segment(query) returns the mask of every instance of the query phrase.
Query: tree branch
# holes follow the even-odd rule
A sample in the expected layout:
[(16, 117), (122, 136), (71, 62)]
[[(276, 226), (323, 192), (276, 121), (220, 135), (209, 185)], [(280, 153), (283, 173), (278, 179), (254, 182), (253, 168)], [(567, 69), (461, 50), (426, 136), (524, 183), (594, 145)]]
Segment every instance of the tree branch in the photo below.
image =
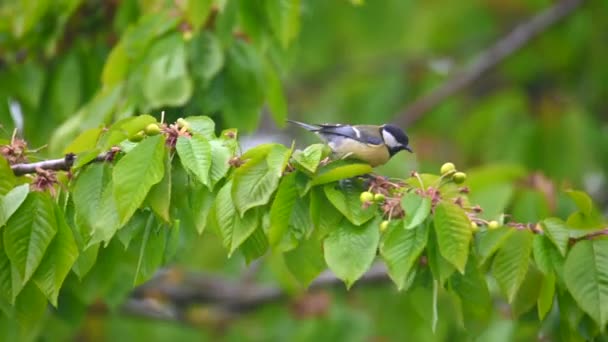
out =
[[(20, 176), (32, 173), (36, 173), (38, 169), (60, 171), (69, 171), (76, 159), (75, 153), (67, 153), (64, 158), (54, 159), (31, 163), (25, 163), (15, 164), (10, 167), (16, 176)], [(113, 149), (109, 151), (100, 154), (90, 162), (100, 162), (112, 160), (117, 151), (118, 150)]]
[[(226, 316), (233, 317), (255, 309), (262, 305), (286, 299), (288, 294), (282, 289), (274, 286), (265, 286), (249, 282), (238, 282), (207, 274), (195, 273), (183, 273), (179, 270), (173, 269), (166, 269), (159, 272), (153, 279), (134, 290), (132, 297), (122, 306), (123, 312), (133, 315), (159, 319), (174, 320), (183, 320), (183, 311), (193, 304), (205, 304)], [(381, 263), (376, 263), (358, 280), (357, 285), (387, 281), (388, 277), (386, 267)], [(342, 284), (342, 281), (337, 278), (329, 271), (325, 271), (309, 286), (309, 290), (313, 290)], [(162, 298), (163, 306), (149, 299), (150, 297)]]
[(457, 73), (437, 88), (413, 102), (398, 114), (397, 123), (403, 126), (408, 126), (449, 97), (468, 86), (479, 78), (486, 72), (523, 47), (531, 40), (565, 17), (573, 13), (585, 0), (561, 0), (535, 16), (517, 26), (507, 35), (485, 50), (479, 53), (470, 66)]

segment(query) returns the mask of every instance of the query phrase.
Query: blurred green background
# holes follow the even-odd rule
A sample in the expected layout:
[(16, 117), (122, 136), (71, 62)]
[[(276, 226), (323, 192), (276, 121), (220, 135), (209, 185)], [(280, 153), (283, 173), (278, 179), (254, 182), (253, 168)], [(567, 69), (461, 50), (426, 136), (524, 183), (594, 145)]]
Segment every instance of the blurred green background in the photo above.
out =
[[(187, 115), (208, 115), (218, 122), (218, 128), (238, 127), (246, 145), (271, 140), (302, 146), (316, 141), (314, 136), (284, 125), (285, 117), (311, 122), (383, 123), (400, 121), (409, 103), (430, 92), (474, 61), (476, 56), (521, 23), (556, 3), (546, 0), (411, 1), (407, 0), (332, 1), (316, 0), (269, 1), (229, 0), (203, 1), (171, 0), (0, 0), (0, 122), (4, 139), (23, 121), (23, 134), (33, 149), (47, 144), (40, 157), (57, 156), (82, 130), (103, 125), (131, 115), (166, 112), (168, 122)], [(559, 191), (573, 186), (590, 192), (605, 213), (608, 206), (608, 63), (608, 1), (584, 1), (582, 5), (476, 81), (406, 126), (415, 154), (401, 153), (378, 172), (404, 178), (413, 170), (435, 172), (443, 162), (451, 161), (470, 173), (475, 202), (484, 205), (487, 217), (493, 217), (506, 210), (522, 221), (532, 221), (551, 215), (564, 216), (572, 206)], [(313, 340), (418, 341), (467, 339), (460, 317), (452, 314), (454, 298), (440, 298), (439, 326), (434, 334), (431, 329), (431, 288), (422, 286), (400, 294), (387, 282), (364, 284), (347, 292), (340, 287), (316, 290), (317, 297), (306, 297), (293, 283), (279, 257), (270, 255), (252, 273), (254, 279), (268, 286), (285, 288), (295, 299), (273, 301), (242, 314), (226, 313), (195, 302), (177, 322), (134, 317), (118, 309), (69, 307), (50, 316), (41, 329), (42, 339), (123, 340)], [(187, 238), (176, 262), (178, 269), (214, 272), (239, 282), (246, 267), (238, 256), (228, 260), (213, 233)], [(540, 335), (559, 336), (554, 319), (539, 323), (529, 311), (513, 321), (499, 298), (490, 324), (479, 330), (481, 340), (504, 341), (537, 339)], [(320, 309), (302, 313), (295, 303), (316, 300), (320, 300)], [(2, 330), (11, 336), (10, 322), (1, 320)]]

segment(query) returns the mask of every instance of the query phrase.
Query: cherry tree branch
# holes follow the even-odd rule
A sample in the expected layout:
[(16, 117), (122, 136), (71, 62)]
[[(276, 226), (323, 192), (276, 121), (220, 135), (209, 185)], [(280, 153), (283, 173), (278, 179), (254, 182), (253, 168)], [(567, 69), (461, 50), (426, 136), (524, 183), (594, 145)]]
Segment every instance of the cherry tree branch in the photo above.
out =
[(437, 88), (419, 98), (407, 106), (398, 114), (397, 123), (403, 126), (408, 126), (448, 98), (471, 84), (478, 79), (486, 72), (523, 47), (534, 38), (573, 12), (582, 5), (585, 0), (560, 0), (550, 7), (517, 26), (508, 34), (487, 49), (480, 52), (476, 57), (471, 65), (463, 69)]
[[(16, 176), (21, 176), (26, 174), (35, 173), (40, 170), (69, 171), (73, 165), (76, 159), (76, 155), (72, 153), (68, 153), (63, 158), (46, 160), (32, 163), (22, 163), (11, 165), (11, 169)], [(96, 162), (100, 162), (112, 160), (113, 156), (118, 152), (113, 149), (109, 151), (100, 154), (91, 161), (91, 163)]]
[[(225, 317), (231, 318), (255, 309), (266, 304), (288, 299), (288, 295), (281, 287), (261, 285), (248, 281), (232, 281), (225, 278), (207, 274), (189, 272), (183, 273), (179, 270), (173, 269), (166, 269), (159, 272), (153, 279), (136, 289), (130, 299), (126, 301), (122, 308), (123, 312), (133, 315), (165, 320), (178, 320), (188, 321), (184, 316), (183, 311), (193, 304), (203, 304)], [(357, 286), (366, 284), (389, 281), (385, 265), (381, 263), (375, 263), (357, 282)], [(308, 289), (313, 290), (342, 285), (342, 281), (337, 278), (329, 271), (325, 271), (311, 283)], [(162, 305), (149, 297), (161, 298)]]

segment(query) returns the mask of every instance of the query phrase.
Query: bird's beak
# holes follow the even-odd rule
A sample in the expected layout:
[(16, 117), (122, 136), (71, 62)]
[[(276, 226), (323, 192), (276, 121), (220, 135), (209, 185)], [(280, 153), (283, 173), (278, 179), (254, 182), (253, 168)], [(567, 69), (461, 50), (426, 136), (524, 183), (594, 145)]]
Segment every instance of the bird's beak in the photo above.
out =
[(409, 146), (405, 146), (404, 149), (411, 153), (413, 153), (413, 151)]

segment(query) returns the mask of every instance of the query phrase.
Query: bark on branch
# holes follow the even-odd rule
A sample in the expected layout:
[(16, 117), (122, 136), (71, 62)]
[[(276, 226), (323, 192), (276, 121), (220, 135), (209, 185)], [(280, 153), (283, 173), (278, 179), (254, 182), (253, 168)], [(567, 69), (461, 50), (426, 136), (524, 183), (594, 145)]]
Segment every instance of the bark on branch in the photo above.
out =
[[(15, 164), (10, 167), (16, 176), (21, 176), (26, 174), (35, 173), (40, 169), (42, 170), (69, 171), (73, 165), (76, 159), (75, 155), (71, 153), (67, 153), (63, 158), (46, 160), (32, 163), (25, 163)], [(100, 154), (90, 162), (100, 162), (112, 160), (117, 151), (112, 150)]]

